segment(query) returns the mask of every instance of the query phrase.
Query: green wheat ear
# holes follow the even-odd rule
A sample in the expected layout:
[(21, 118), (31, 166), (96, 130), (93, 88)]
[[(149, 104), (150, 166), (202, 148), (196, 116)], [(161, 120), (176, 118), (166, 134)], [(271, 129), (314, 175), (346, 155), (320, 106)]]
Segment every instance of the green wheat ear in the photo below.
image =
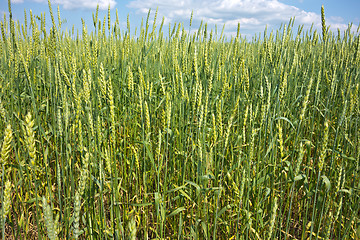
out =
[(30, 162), (33, 168), (34, 166), (35, 168), (36, 160), (36, 154), (35, 137), (35, 133), (33, 129), (34, 127), (34, 121), (30, 112), (26, 115), (25, 120), (25, 129), (24, 127), (25, 133), (25, 140), (26, 146), (28, 149), (30, 158), (31, 158)]
[(136, 224), (135, 218), (136, 217), (132, 216), (128, 224), (129, 238), (129, 239), (134, 240), (136, 239), (136, 231), (137, 233)]
[(324, 9), (324, 5), (322, 5), (321, 10), (321, 16), (322, 28), (322, 32), (323, 40), (325, 43), (326, 39), (326, 29), (325, 16)]
[(1, 150), (0, 161), (1, 159), (1, 165), (6, 163), (7, 160), (9, 156), (11, 149), (11, 143), (13, 138), (13, 134), (12, 129), (10, 123), (5, 130), (5, 135)]
[(42, 200), (43, 208), (44, 220), (47, 230), (48, 236), (50, 240), (54, 240), (57, 239), (57, 233), (55, 229), (56, 224), (55, 223), (53, 218), (53, 214), (51, 208), (47, 202), (46, 198), (44, 196)]
[(11, 202), (11, 191), (12, 185), (10, 181), (7, 181), (5, 184), (4, 197), (2, 204), (2, 208), (0, 214), (0, 230), (2, 230), (5, 225), (6, 218), (10, 210)]

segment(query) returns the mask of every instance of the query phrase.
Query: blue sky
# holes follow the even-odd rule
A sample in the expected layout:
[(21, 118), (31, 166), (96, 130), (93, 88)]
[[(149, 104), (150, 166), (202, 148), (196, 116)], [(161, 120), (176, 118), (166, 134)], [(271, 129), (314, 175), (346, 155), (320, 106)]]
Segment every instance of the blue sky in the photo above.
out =
[[(316, 28), (321, 29), (320, 11), (322, 3), (324, 5), (327, 24), (331, 26), (332, 31), (339, 29), (343, 31), (347, 29), (349, 23), (353, 23), (352, 31), (356, 31), (360, 22), (360, 0), (344, 0), (340, 1), (336, 0), (210, 0), (206, 1), (196, 0), (83, 0), (51, 0), (54, 13), (56, 18), (57, 5), (60, 7), (61, 18), (67, 20), (62, 29), (71, 29), (74, 24), (76, 28), (81, 29), (81, 17), (85, 20), (89, 31), (93, 31), (92, 15), (98, 3), (100, 8), (99, 17), (102, 20), (107, 13), (107, 9), (110, 3), (112, 21), (115, 21), (115, 11), (118, 10), (119, 17), (122, 29), (125, 30), (127, 14), (129, 15), (132, 28), (140, 27), (141, 19), (145, 20), (149, 9), (152, 8), (151, 21), (158, 6), (158, 14), (157, 23), (160, 24), (162, 18), (164, 17), (167, 30), (170, 23), (172, 27), (174, 22), (180, 22), (184, 23), (185, 29), (189, 30), (189, 22), (192, 10), (194, 13), (192, 30), (197, 30), (201, 20), (208, 23), (209, 28), (217, 25), (219, 33), (225, 23), (225, 32), (227, 36), (235, 36), (238, 22), (240, 22), (241, 34), (244, 36), (250, 37), (263, 32), (267, 24), (268, 31), (272, 29), (276, 30), (280, 28), (281, 23), (288, 23), (291, 17), (295, 17), (295, 25), (304, 25), (304, 29), (308, 29), (313, 22)], [(47, 20), (50, 21), (50, 17), (48, 9), (47, 0), (12, 0), (12, 8), (14, 19), (18, 20), (22, 23), (24, 20), (24, 9), (26, 9), (28, 18), (30, 8), (33, 14), (39, 15), (45, 11)], [(7, 11), (7, 0), (0, 0), (0, 9), (1, 19)]]

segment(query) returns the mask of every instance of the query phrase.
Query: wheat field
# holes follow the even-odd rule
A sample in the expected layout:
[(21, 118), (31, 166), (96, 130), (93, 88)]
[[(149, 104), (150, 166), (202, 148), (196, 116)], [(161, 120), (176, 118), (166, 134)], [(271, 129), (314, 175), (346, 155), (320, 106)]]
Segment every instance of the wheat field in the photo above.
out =
[(315, 29), (294, 28), (294, 18), (283, 24), (278, 31), (267, 31), (249, 40), (241, 36), (240, 23), (236, 36), (230, 38), (202, 23), (195, 32), (191, 17), (189, 24), (176, 23), (165, 28), (164, 19), (146, 19), (135, 34), (128, 19), (126, 29), (121, 29), (118, 14), (115, 20), (109, 17), (98, 19), (98, 8), (89, 27), (83, 22), (82, 31), (63, 30), (59, 8), (55, 17), (49, 0), (49, 15), (52, 25), (47, 27), (45, 15), (37, 17), (25, 10), (25, 22), (13, 21), (9, 2), (9, 14), (1, 18), (0, 63), (0, 126), (1, 170), (0, 199), (1, 203), (0, 226), (2, 239), (360, 239), (360, 91), (360, 31), (330, 32), (322, 6), (322, 32)]

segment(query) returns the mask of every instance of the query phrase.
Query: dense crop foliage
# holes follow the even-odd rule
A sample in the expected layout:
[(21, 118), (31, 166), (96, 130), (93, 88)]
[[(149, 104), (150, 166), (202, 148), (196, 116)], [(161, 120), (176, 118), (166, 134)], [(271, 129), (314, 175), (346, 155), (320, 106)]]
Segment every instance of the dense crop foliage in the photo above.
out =
[(203, 24), (192, 34), (181, 24), (169, 25), (169, 35), (164, 37), (163, 22), (158, 26), (155, 18), (152, 27), (148, 18), (137, 34), (131, 34), (129, 20), (127, 29), (120, 29), (118, 17), (112, 25), (110, 17), (98, 20), (98, 10), (93, 18), (95, 30), (90, 32), (84, 22), (81, 34), (62, 30), (60, 13), (56, 22), (49, 4), (52, 27), (46, 26), (45, 17), (25, 16), (25, 23), (14, 22), (10, 14), (1, 20), (0, 64), (1, 230), (2, 237), (25, 238), (138, 239), (313, 239), (360, 238), (360, 165), (360, 108), (359, 103), (360, 43), (359, 32), (331, 33), (326, 25), (323, 12), (323, 26), (321, 35), (315, 30), (293, 30), (293, 19), (277, 31), (246, 41), (240, 34), (228, 41)]

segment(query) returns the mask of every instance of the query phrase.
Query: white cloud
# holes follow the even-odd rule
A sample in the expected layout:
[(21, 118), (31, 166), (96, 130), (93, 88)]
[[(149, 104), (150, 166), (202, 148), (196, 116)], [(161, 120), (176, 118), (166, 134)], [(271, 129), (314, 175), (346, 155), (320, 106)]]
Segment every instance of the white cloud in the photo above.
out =
[(99, 0), (95, 1), (91, 0), (55, 0), (51, 1), (54, 2), (56, 4), (62, 5), (65, 9), (82, 8), (92, 9), (96, 9), (97, 5), (99, 5), (99, 8), (105, 10), (103, 9), (107, 9), (109, 6), (110, 4), (110, 8), (112, 8), (116, 5), (116, 1), (114, 0)]
[[(51, 3), (55, 5), (59, 5), (65, 8), (66, 9), (79, 9), (77, 8), (86, 9), (96, 9), (98, 4), (99, 5), (99, 9), (103, 10), (107, 9), (110, 4), (110, 8), (112, 8), (116, 5), (116, 1), (114, 0), (63, 0), (51, 0)], [(47, 5), (47, 0), (33, 0), (33, 1), (41, 3), (46, 3)], [(12, 0), (12, 2), (17, 3), (23, 2), (25, 0)]]
[[(133, 0), (127, 6), (131, 8), (137, 9), (137, 13), (142, 14), (147, 13), (150, 7), (154, 12), (158, 6), (160, 19), (165, 15), (167, 22), (183, 22), (188, 26), (192, 10), (194, 11), (193, 20), (194, 26), (202, 20), (210, 24), (217, 24), (219, 28), (224, 24), (228, 35), (232, 35), (236, 30), (238, 22), (240, 22), (240, 28), (242, 33), (251, 34), (262, 32), (266, 26), (277, 29), (281, 23), (288, 23), (291, 17), (295, 17), (295, 23), (299, 25), (304, 24), (307, 28), (313, 23), (316, 28), (321, 28), (321, 18), (319, 14), (312, 12), (307, 12), (294, 6), (289, 5), (275, 0), (209, 0), (205, 1), (201, 0)], [(330, 24), (333, 31), (340, 27), (340, 30), (345, 30), (347, 26), (342, 18), (337, 17), (327, 18), (327, 24)]]
[(16, 3), (14, 4), (19, 3), (23, 3), (25, 1), (21, 0), (11, 0), (11, 3)]

